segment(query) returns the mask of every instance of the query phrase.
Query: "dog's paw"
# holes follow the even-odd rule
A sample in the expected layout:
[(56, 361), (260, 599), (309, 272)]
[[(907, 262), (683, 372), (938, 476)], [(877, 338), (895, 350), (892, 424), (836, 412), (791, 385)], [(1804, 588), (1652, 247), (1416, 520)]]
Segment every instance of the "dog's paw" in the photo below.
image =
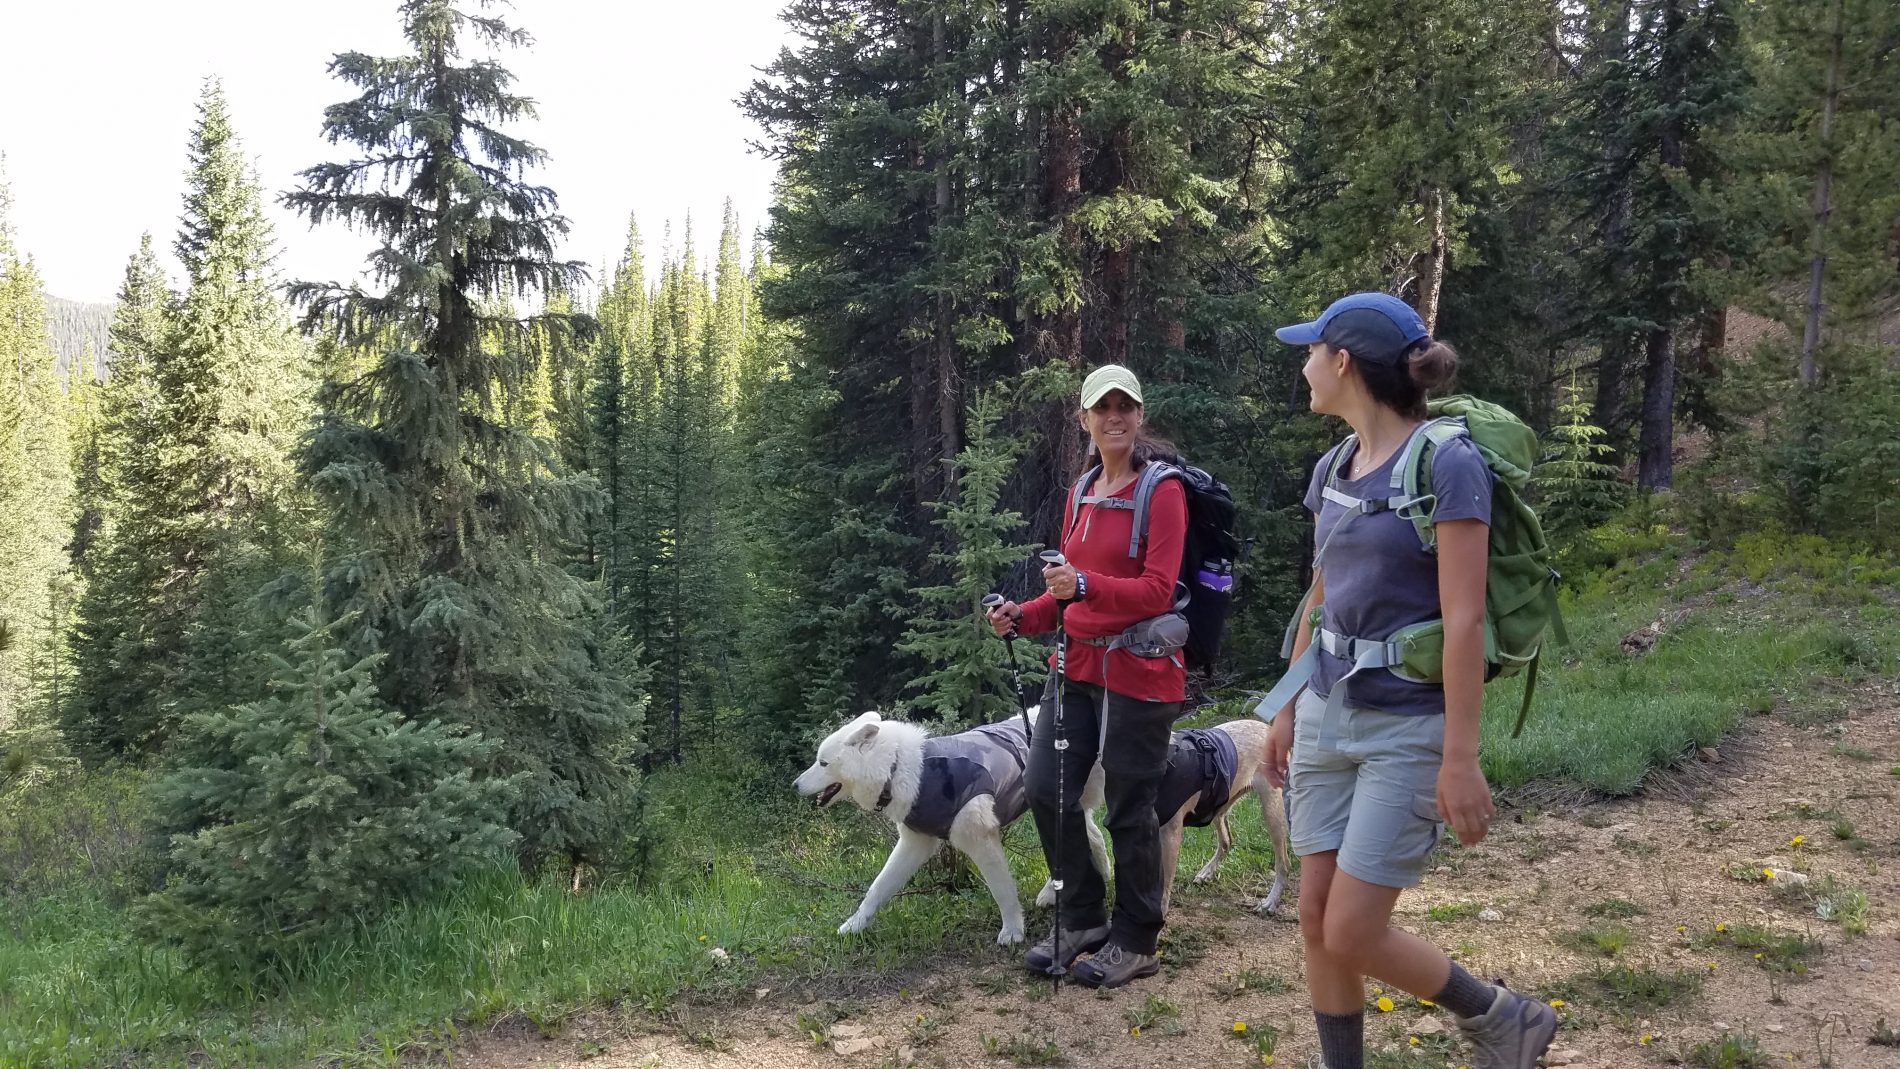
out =
[(1046, 908), (1054, 905), (1056, 897), (1053, 881), (1048, 881), (1043, 887), (1036, 898), (1035, 903), (1038, 908)]
[(1210, 865), (1198, 871), (1192, 879), (1192, 884), (1197, 886), (1206, 884), (1214, 877), (1216, 869)]
[(999, 933), (996, 941), (998, 945), (1006, 946), (1021, 943), (1025, 938), (1024, 930), (1020, 924), (1014, 925), (1005, 924)]
[(870, 922), (870, 918), (855, 914), (837, 929), (838, 934), (847, 935), (859, 933), (867, 929)]

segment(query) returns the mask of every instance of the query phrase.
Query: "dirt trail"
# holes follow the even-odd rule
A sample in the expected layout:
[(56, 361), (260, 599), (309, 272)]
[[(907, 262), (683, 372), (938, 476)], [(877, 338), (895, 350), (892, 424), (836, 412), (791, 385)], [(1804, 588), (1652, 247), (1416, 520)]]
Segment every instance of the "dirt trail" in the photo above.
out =
[[(1401, 900), (1399, 922), (1453, 951), (1481, 976), (1502, 977), (1520, 989), (1563, 993), (1565, 1025), (1555, 1045), (1579, 1067), (1663, 1066), (1726, 1029), (1755, 1036), (1772, 1066), (1900, 1067), (1900, 1048), (1867, 1043), (1881, 1017), (1900, 1030), (1900, 816), (1900, 713), (1890, 696), (1863, 693), (1862, 710), (1835, 724), (1800, 729), (1773, 715), (1753, 718), (1719, 750), (1640, 799), (1548, 811), (1505, 810), (1506, 823), (1477, 849), (1447, 851), (1439, 871)], [(825, 1004), (774, 991), (744, 1006), (689, 1004), (662, 1021), (633, 1021), (605, 1012), (550, 1040), (491, 1035), (473, 1041), (454, 1058), (465, 1069), (572, 1066), (594, 1069), (735, 1069), (745, 1067), (999, 1066), (1048, 1063), (1046, 1038), (1059, 1037), (1068, 1066), (1261, 1066), (1254, 1039), (1235, 1033), (1235, 1021), (1281, 1030), (1273, 1066), (1305, 1066), (1318, 1051), (1300, 985), (1301, 949), (1291, 907), (1280, 920), (1255, 919), (1229, 890), (1177, 894), (1163, 975), (1112, 993), (1065, 987), (1057, 996), (1017, 974), (1003, 954), (905, 987), (874, 983), (820, 1044), (803, 1028), (825, 1018)], [(1450, 1037), (1410, 1033), (1431, 1013), (1396, 991), (1394, 1010), (1368, 1014), (1368, 1064), (1430, 1068), (1464, 1064)], [(1702, 990), (1658, 1009), (1624, 1011), (1597, 987), (1576, 981), (1609, 963), (1700, 977)], [(1809, 893), (1826, 879), (1864, 891), (1871, 906), (1867, 932), (1855, 939), (1816, 915), (1811, 894), (1756, 879), (1763, 864), (1807, 874)], [(1773, 986), (1753, 947), (1730, 946), (1749, 926), (1818, 937), (1825, 946), (1805, 960), (1806, 976)], [(1629, 942), (1612, 958), (1564, 944), (1565, 933), (1605, 922), (1626, 926)], [(1152, 1020), (1135, 1036), (1131, 1025), (1153, 995), (1178, 1007), (1178, 1022)], [(1590, 917), (1586, 908), (1609, 899), (1626, 899), (1644, 912), (1612, 922)], [(1472, 906), (1497, 911), (1501, 920), (1457, 915)]]

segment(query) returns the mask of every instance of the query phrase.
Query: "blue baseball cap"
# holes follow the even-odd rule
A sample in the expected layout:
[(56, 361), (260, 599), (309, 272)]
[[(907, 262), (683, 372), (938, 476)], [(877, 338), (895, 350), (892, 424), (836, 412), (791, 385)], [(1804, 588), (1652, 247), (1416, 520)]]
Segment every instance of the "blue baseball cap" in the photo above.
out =
[(1350, 295), (1335, 301), (1315, 321), (1278, 328), (1276, 338), (1290, 345), (1307, 345), (1321, 341), (1335, 348), (1349, 350), (1354, 359), (1396, 367), (1410, 347), (1431, 336), (1422, 319), (1412, 307), (1397, 297), (1382, 292), (1365, 292)]

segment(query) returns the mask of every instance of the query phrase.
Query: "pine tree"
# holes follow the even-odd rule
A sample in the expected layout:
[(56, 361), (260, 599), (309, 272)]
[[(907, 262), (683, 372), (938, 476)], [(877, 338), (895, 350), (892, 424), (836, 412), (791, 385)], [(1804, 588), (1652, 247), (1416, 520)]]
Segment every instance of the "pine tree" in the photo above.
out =
[[(1004, 407), (997, 394), (980, 395), (970, 414), (967, 443), (958, 456), (953, 481), (954, 499), (939, 503), (937, 523), (947, 531), (950, 549), (936, 554), (950, 581), (916, 591), (925, 607), (912, 622), (900, 648), (919, 657), (929, 669), (907, 685), (918, 694), (906, 702), (911, 709), (933, 714), (948, 731), (993, 721), (1018, 710), (1003, 647), (982, 615), (981, 599), (997, 588), (1007, 569), (1029, 557), (1029, 547), (1006, 540), (1025, 524), (1021, 513), (1000, 507), (1001, 494), (1012, 472), (1020, 445), (995, 437)], [(1019, 649), (1018, 666), (1031, 669), (1026, 686), (1038, 679), (1041, 659)]]
[(11, 193), (0, 173), (0, 616), (12, 638), (0, 655), (0, 729), (43, 714), (50, 695), (44, 670), (45, 655), (64, 640), (47, 617), (49, 601), (62, 586), (69, 566), (65, 548), (72, 533), (73, 482), (65, 400), (61, 393), (56, 358), (46, 332), (45, 304), (36, 268), (14, 241)]
[(501, 825), (512, 783), (475, 772), (492, 763), (501, 741), (474, 736), (432, 718), (426, 722), (383, 705), (374, 680), (381, 654), (354, 660), (339, 646), (351, 620), (325, 621), (312, 609), (293, 619), (292, 638), (283, 654), (275, 654), (270, 698), (221, 711), (192, 714), (172, 755), (171, 769), (154, 793), (158, 821), (170, 834), (171, 875), (163, 891), (142, 904), (142, 921), (153, 936), (185, 946), (200, 961), (216, 965), (251, 967), (375, 917), (389, 905), (451, 885), (467, 870), (503, 851), (514, 837)]
[(271, 277), (272, 240), (257, 185), (235, 136), (222, 90), (214, 80), (206, 84), (188, 146), (190, 172), (175, 251), (186, 269), (187, 290), (171, 307), (158, 311), (162, 289), (147, 249), (129, 273), (119, 318), (134, 336), (163, 325), (163, 336), (126, 338), (121, 360), (128, 388), (108, 406), (108, 418), (130, 421), (112, 431), (128, 454), (106, 466), (123, 484), (115, 492), (100, 534), (98, 576), (80, 614), (80, 686), (65, 714), (72, 733), (95, 755), (159, 751), (186, 710), (222, 707), (253, 693), (261, 681), (261, 620), (249, 614), (248, 592), (292, 561), (301, 521), (291, 485), (290, 448), (307, 421), (310, 384), (307, 350), (293, 333)]
[(1299, 18), (1311, 28), (1298, 37), (1312, 95), (1309, 131), (1324, 156), (1312, 181), (1327, 194), (1316, 202), (1305, 269), (1318, 293), (1378, 288), (1409, 297), (1430, 327), (1436, 326), (1451, 261), (1474, 259), (1467, 237), (1469, 219), (1517, 178), (1508, 163), (1508, 96), (1526, 77), (1548, 5), (1510, 0), (1351, 0), (1312, 4)]
[(147, 720), (141, 713), (128, 719), (124, 713), (162, 691), (165, 675), (178, 656), (176, 646), (158, 651), (156, 593), (170, 571), (160, 532), (149, 518), (166, 491), (160, 447), (164, 423), (156, 369), (164, 357), (173, 300), (147, 232), (126, 268), (111, 328), (113, 360), (101, 404), (98, 459), (102, 495), (99, 528), (85, 558), (88, 583), (79, 604), (73, 639), (78, 686), (61, 713), (65, 734), (83, 754), (98, 757), (122, 752), (137, 744), (131, 725)]
[[(1768, 234), (1763, 251), (1738, 265), (1751, 302), (1778, 316), (1802, 340), (1798, 366), (1801, 382), (1815, 386), (1825, 369), (1828, 346), (1876, 346), (1882, 309), (1900, 287), (1893, 222), (1900, 217), (1900, 185), (1892, 180), (1900, 164), (1900, 128), (1891, 119), (1900, 106), (1900, 10), (1880, 0), (1818, 0), (1812, 3), (1765, 3), (1746, 8), (1743, 28), (1751, 82), (1747, 122), (1728, 147), (1747, 172), (1738, 198), (1759, 206)], [(1797, 292), (1783, 283), (1796, 275), (1806, 283)]]
[(506, 296), (565, 293), (584, 279), (580, 264), (554, 259), (555, 242), (567, 231), (553, 192), (520, 177), (545, 154), (502, 128), (534, 113), (496, 61), (459, 62), (463, 46), (519, 47), (531, 39), (496, 17), (465, 12), (445, 0), (410, 0), (400, 9), (410, 54), (386, 59), (350, 52), (336, 57), (331, 70), (363, 93), (327, 111), (325, 129), (332, 142), (362, 146), (364, 158), (312, 167), (286, 201), (316, 224), (334, 220), (366, 229), (383, 240), (371, 263), (382, 293), (300, 282), (291, 292), (310, 309), (307, 322), (352, 346), (379, 347), (363, 375), (323, 387), (323, 414), (301, 457), (302, 469), (323, 503), (337, 557), (324, 579), (329, 601), (354, 615), (348, 645), (358, 655), (383, 653), (377, 679), (384, 700), (408, 713), (473, 729), (500, 744), (490, 770), (520, 784), (508, 822), (521, 835), (524, 864), (553, 859), (603, 861), (625, 834), (641, 705), (631, 690), (616, 631), (604, 620), (593, 591), (564, 567), (596, 501), (590, 480), (564, 472), (551, 449), (508, 420), (502, 407), (529, 376), (525, 349), (533, 332), (581, 333), (592, 321), (549, 309), (515, 319), (493, 311)]
[(1604, 440), (1606, 431), (1589, 423), (1590, 410), (1573, 378), (1557, 408), (1558, 419), (1549, 430), (1550, 452), (1536, 467), (1534, 474), (1540, 521), (1555, 536), (1574, 536), (1604, 518), (1620, 504), (1623, 494), (1616, 467), (1603, 459), (1614, 451)]
[(648, 420), (654, 388), (651, 345), (652, 318), (650, 313), (641, 240), (636, 220), (630, 217), (623, 255), (600, 299), (598, 352), (589, 365), (594, 380), (589, 388), (591, 441), (596, 445), (591, 467), (606, 496), (593, 539), (600, 548), (600, 569), (610, 610), (619, 617), (622, 599), (630, 589), (643, 589), (645, 580), (635, 545), (645, 528), (639, 504), (643, 486), (638, 474), (643, 457), (638, 442)]

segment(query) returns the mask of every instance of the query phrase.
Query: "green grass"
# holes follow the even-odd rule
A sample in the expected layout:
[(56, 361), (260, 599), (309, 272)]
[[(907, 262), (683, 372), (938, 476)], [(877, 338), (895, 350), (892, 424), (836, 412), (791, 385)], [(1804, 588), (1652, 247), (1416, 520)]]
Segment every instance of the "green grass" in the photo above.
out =
[(1572, 645), (1547, 654), (1523, 736), (1510, 738), (1523, 691), (1521, 677), (1487, 685), (1481, 745), (1485, 774), (1497, 786), (1509, 788), (1536, 783), (1569, 782), (1609, 795), (1633, 794), (1653, 770), (1668, 767), (1700, 746), (1714, 746), (1747, 714), (1770, 711), (1784, 701), (1809, 703), (1822, 697), (1821, 683), (1891, 672), (1900, 664), (1900, 629), (1878, 625), (1880, 606), (1840, 605), (1828, 590), (1816, 595), (1756, 601), (1744, 608), (1706, 607), (1669, 627), (1649, 652), (1634, 657), (1620, 650), (1621, 637), (1661, 617), (1672, 604), (1659, 590), (1672, 572), (1666, 557), (1589, 584), (1581, 593), (1563, 599)]
[(1562, 945), (1582, 952), (1599, 954), (1605, 957), (1614, 957), (1627, 947), (1632, 937), (1629, 929), (1623, 925), (1611, 923), (1595, 925), (1564, 933), (1558, 940)]
[(1619, 965), (1579, 975), (1547, 985), (1545, 993), (1577, 1005), (1595, 1003), (1627, 1013), (1651, 1012), (1659, 1010), (1698, 993), (1703, 983), (1702, 974), (1689, 970), (1663, 972), (1644, 966)]
[[(0, 1065), (25, 1069), (135, 1062), (141, 1065), (274, 1066), (329, 1059), (340, 1065), (393, 1065), (460, 1032), (513, 1015), (551, 1030), (582, 1009), (621, 1002), (636, 1012), (659, 1012), (688, 990), (711, 1000), (769, 985), (820, 991), (837, 976), (905, 970), (927, 960), (966, 968), (1013, 963), (1012, 953), (993, 945), (1000, 920), (987, 890), (974, 880), (946, 890), (944, 873), (928, 866), (861, 936), (835, 935), (889, 852), (889, 828), (856, 810), (816, 813), (793, 799), (754, 797), (751, 822), (730, 821), (734, 796), (771, 789), (701, 777), (663, 777), (655, 787), (671, 817), (672, 861), (652, 889), (615, 886), (571, 896), (558, 878), (536, 883), (503, 866), (432, 902), (412, 904), (255, 983), (236, 985), (190, 969), (177, 953), (138, 942), (124, 913), (97, 887), (0, 901)], [(1045, 872), (1027, 824), (1008, 840), (1021, 888), (1038, 887)], [(714, 946), (728, 951), (725, 965), (709, 955)]]
[(1756, 1040), (1750, 1035), (1729, 1033), (1718, 1039), (1699, 1043), (1688, 1052), (1685, 1063), (1700, 1069), (1764, 1069), (1772, 1063), (1767, 1054), (1761, 1050)]

